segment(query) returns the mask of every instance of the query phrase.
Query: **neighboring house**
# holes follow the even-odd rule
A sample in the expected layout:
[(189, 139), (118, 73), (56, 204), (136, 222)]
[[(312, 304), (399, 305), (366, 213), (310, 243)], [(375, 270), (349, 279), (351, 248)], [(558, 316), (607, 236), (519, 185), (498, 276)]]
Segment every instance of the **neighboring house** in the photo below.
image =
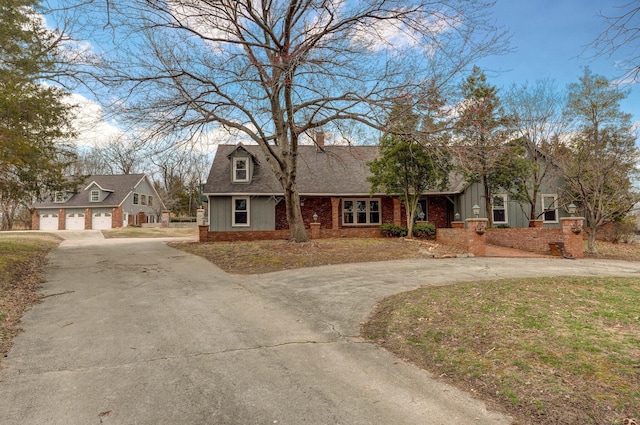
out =
[[(383, 193), (369, 194), (370, 184), (366, 180), (370, 173), (367, 163), (379, 155), (378, 146), (324, 146), (298, 146), (297, 186), (301, 199), (302, 214), (307, 228), (314, 220), (314, 213), (323, 229), (376, 228), (384, 223), (407, 224), (404, 208), (398, 196), (388, 196)], [(282, 189), (265, 158), (260, 145), (219, 145), (207, 182), (204, 186), (204, 194), (208, 199), (209, 232), (248, 231), (267, 231), (288, 229)], [(473, 217), (472, 208), (474, 204), (483, 205), (481, 185), (466, 183), (461, 175), (453, 173), (450, 177), (448, 186), (443, 190), (429, 190), (420, 198), (418, 214), (419, 221), (429, 221), (439, 228), (451, 227), (451, 222)], [(510, 201), (507, 195), (495, 194), (493, 201), (493, 223), (508, 225), (512, 227), (525, 227), (530, 226), (519, 204)], [(546, 190), (539, 203), (548, 207), (543, 214), (545, 226), (559, 226), (559, 213), (556, 190)]]
[(55, 192), (42, 202), (35, 203), (32, 218), (32, 230), (73, 230), (106, 229), (125, 227), (129, 225), (158, 222), (160, 212), (164, 207), (150, 179), (145, 174), (129, 174), (127, 175), (96, 175), (87, 177), (83, 183), (79, 185), (75, 192)]

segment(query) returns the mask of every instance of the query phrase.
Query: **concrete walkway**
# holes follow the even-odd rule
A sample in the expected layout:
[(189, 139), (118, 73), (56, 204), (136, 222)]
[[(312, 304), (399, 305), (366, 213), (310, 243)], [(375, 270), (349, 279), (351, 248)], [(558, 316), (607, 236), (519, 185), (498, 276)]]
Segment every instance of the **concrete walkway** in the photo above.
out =
[(381, 297), (421, 286), (450, 284), (458, 281), (521, 276), (581, 275), (639, 275), (640, 265), (634, 263), (548, 259), (427, 259), (322, 267), (250, 276), (228, 275), (205, 260), (167, 247), (162, 241), (131, 239), (68, 239), (51, 254), (44, 289), (45, 299), (24, 317), (23, 328), (0, 371), (0, 423), (4, 425), (55, 424), (351, 424), (509, 424), (510, 418), (487, 409), (482, 402), (432, 378), (429, 374), (360, 339), (359, 326)]

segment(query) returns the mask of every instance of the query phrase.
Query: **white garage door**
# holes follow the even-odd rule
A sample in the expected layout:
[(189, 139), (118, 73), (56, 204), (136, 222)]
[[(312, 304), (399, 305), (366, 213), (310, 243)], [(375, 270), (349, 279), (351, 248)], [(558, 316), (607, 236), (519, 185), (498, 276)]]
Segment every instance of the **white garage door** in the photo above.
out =
[(92, 229), (96, 229), (100, 230), (105, 229), (111, 229), (112, 225), (112, 217), (111, 213), (106, 212), (102, 213), (98, 212), (93, 214), (92, 221)]
[(85, 230), (85, 214), (81, 213), (70, 213), (72, 214), (67, 214), (66, 219), (66, 230)]
[(40, 214), (40, 222), (39, 229), (45, 231), (51, 231), (58, 230), (58, 214)]

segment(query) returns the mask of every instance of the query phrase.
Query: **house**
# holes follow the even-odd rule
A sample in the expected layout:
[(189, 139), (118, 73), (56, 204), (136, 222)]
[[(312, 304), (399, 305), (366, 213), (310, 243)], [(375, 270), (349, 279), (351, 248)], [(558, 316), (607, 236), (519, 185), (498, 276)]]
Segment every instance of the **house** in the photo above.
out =
[(88, 177), (72, 192), (57, 192), (50, 194), (48, 198), (33, 205), (34, 211), (32, 215), (32, 229), (45, 231), (58, 230), (73, 230), (106, 229), (117, 228), (146, 223), (154, 223), (159, 221), (159, 215), (164, 207), (150, 179), (145, 174), (129, 174), (127, 175), (93, 175)]
[[(370, 184), (366, 181), (370, 173), (367, 163), (379, 155), (378, 146), (298, 146), (297, 186), (301, 199), (302, 214), (307, 228), (317, 221), (325, 234), (334, 236), (379, 234), (379, 226), (384, 223), (407, 224), (404, 207), (398, 196), (389, 196), (383, 193), (370, 194)], [(226, 240), (238, 240), (241, 232), (250, 232), (252, 238), (260, 238), (255, 232), (276, 232), (288, 229), (282, 189), (265, 158), (260, 145), (219, 145), (205, 186), (204, 194), (208, 199), (208, 233), (235, 233), (237, 237)], [(474, 217), (472, 208), (475, 204), (484, 205), (481, 184), (468, 184), (461, 175), (453, 172), (445, 190), (429, 190), (419, 199), (418, 220), (431, 222), (438, 228), (452, 227), (452, 222)], [(494, 194), (493, 199), (493, 223), (513, 227), (529, 227), (529, 222), (519, 204), (511, 201), (506, 194)], [(539, 204), (546, 207), (541, 213), (546, 226), (560, 226), (556, 190), (545, 190)], [(217, 240), (210, 237), (206, 240)]]

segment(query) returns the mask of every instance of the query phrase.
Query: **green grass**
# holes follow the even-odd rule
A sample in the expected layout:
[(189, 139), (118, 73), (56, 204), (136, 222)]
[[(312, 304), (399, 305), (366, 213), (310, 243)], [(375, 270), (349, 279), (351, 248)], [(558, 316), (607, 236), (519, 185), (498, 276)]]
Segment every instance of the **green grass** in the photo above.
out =
[(546, 278), (534, 280), (509, 280), (467, 283), (453, 286), (421, 289), (387, 298), (363, 329), (363, 334), (378, 341), (390, 350), (439, 375), (447, 377), (464, 388), (473, 388), (491, 399), (497, 398), (511, 412), (536, 424), (566, 423), (603, 424), (621, 422), (625, 418), (640, 415), (640, 278)]

